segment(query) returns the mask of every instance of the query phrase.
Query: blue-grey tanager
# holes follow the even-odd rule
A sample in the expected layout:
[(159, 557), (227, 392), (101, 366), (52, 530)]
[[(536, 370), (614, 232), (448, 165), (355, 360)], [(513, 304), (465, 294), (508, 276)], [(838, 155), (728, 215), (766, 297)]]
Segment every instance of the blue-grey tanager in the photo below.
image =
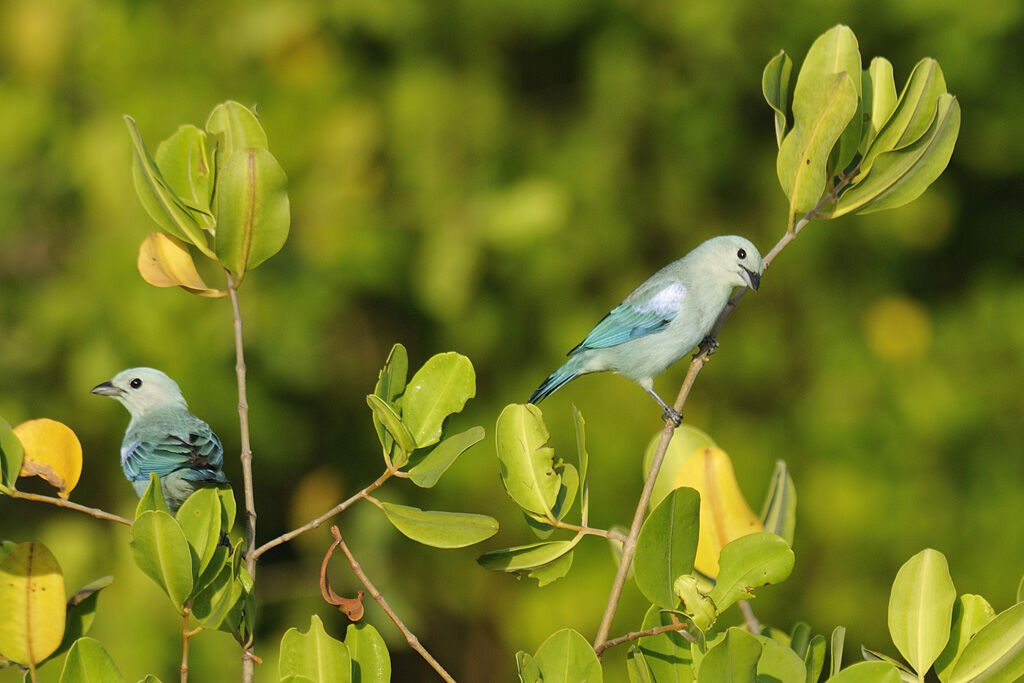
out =
[(115, 398), (127, 408), (131, 416), (121, 447), (121, 464), (125, 475), (141, 498), (149, 484), (151, 472), (160, 476), (165, 501), (173, 515), (188, 497), (199, 488), (230, 483), (222, 472), (223, 452), (221, 442), (206, 422), (191, 414), (176, 382), (159, 370), (143, 367), (124, 370), (112, 379), (93, 388), (92, 393)]
[[(623, 302), (608, 313), (578, 345), (569, 352), (570, 359), (546, 379), (528, 400), (536, 404), (577, 376), (593, 372), (612, 371), (635, 381), (663, 407), (663, 419), (671, 420), (678, 426), (682, 416), (670, 406), (654, 391), (652, 379), (706, 338), (736, 287), (758, 289), (764, 265), (757, 248), (747, 239), (737, 236), (720, 236), (705, 241), (682, 258), (662, 268), (627, 296)], [(708, 339), (713, 348), (717, 344), (714, 339)]]

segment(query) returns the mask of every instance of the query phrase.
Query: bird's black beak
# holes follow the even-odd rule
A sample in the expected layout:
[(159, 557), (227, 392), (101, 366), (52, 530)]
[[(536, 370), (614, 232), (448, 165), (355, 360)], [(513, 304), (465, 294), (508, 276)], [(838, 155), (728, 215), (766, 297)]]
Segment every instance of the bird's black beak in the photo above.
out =
[(123, 392), (109, 381), (102, 383), (91, 389), (90, 393), (107, 396), (120, 396)]
[(742, 271), (741, 274), (743, 278), (746, 282), (748, 287), (756, 291), (759, 289), (761, 278), (761, 274), (741, 266)]

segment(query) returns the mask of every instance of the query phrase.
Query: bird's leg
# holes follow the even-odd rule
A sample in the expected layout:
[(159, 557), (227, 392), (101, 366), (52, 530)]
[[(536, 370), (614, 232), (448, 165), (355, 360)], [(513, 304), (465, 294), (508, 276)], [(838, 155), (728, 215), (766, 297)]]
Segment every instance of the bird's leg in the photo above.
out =
[(718, 349), (720, 344), (714, 335), (708, 335), (702, 340), (698, 346), (698, 350), (694, 357), (706, 350), (708, 356), (712, 355)]
[(683, 417), (682, 413), (669, 406), (653, 389), (653, 378), (647, 378), (638, 382), (641, 387), (663, 408), (662, 419), (666, 421), (671, 421), (675, 427), (679, 427), (682, 421)]

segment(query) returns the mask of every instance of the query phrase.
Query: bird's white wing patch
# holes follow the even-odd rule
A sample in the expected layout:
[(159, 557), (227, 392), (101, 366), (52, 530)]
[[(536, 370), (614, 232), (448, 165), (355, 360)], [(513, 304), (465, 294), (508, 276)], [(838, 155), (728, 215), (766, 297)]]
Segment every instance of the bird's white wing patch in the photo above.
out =
[(686, 286), (678, 282), (672, 282), (659, 291), (647, 301), (640, 305), (636, 306), (637, 310), (645, 312), (652, 312), (662, 315), (673, 315), (678, 312), (687, 293)]

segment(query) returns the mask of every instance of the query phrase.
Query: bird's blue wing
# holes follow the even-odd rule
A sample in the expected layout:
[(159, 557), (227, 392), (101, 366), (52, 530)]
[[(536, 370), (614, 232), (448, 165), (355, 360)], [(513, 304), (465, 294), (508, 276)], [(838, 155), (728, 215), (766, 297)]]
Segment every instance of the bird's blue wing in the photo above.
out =
[(671, 282), (648, 292), (638, 291), (624, 302), (609, 312), (593, 329), (584, 340), (567, 354), (571, 356), (589, 349), (604, 348), (618, 345), (662, 330), (671, 322), (679, 311), (687, 291), (685, 286), (677, 282)]
[(204, 427), (181, 434), (168, 434), (160, 438), (138, 440), (125, 445), (122, 455), (122, 465), (126, 476), (130, 481), (147, 480), (152, 472), (164, 478), (173, 473), (179, 473), (186, 479), (194, 481), (228, 482), (221, 471), (223, 460), (223, 448), (217, 436), (208, 427)]

